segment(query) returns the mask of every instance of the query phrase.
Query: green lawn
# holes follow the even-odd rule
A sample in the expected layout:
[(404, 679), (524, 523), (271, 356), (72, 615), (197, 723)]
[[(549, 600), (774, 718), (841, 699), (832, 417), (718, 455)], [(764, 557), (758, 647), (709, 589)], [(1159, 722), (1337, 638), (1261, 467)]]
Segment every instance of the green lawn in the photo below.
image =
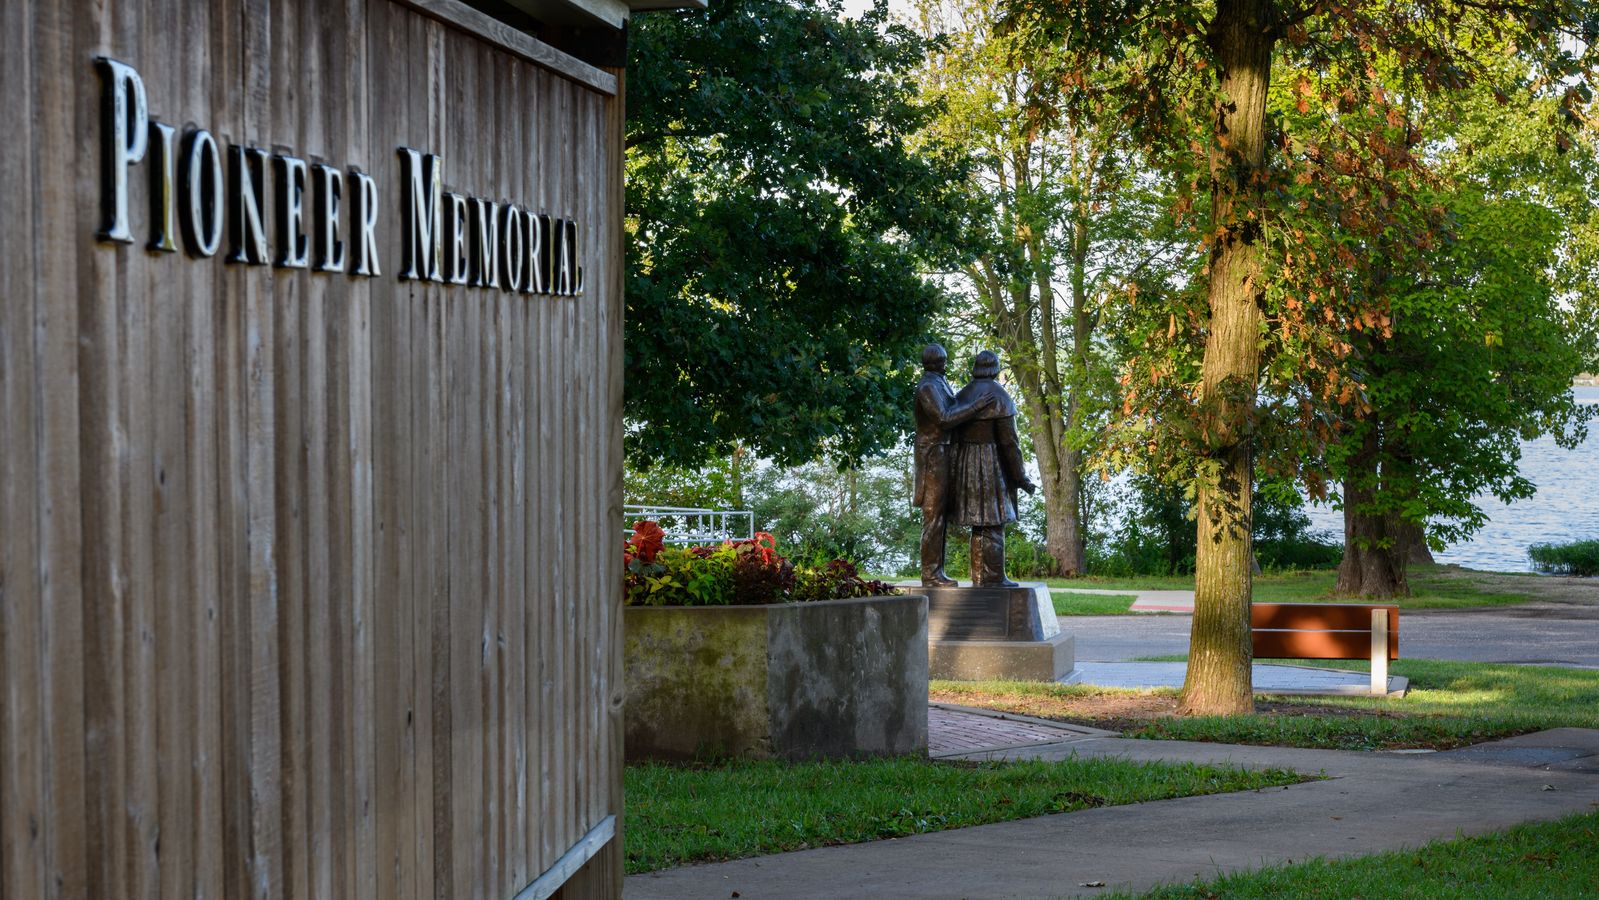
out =
[(861, 842), (1082, 809), (1178, 797), (1282, 786), (1307, 779), (1287, 770), (1251, 771), (1236, 768), (1094, 759), (1053, 762), (973, 763), (904, 759), (828, 762), (737, 761), (693, 766), (638, 765), (625, 768), (625, 836), (627, 872), (643, 872), (700, 861), (721, 860), (821, 846)]
[[(1289, 697), (1271, 698), (1290, 710), (1296, 706), (1318, 706), (1350, 714), (1267, 715), (1162, 719), (1129, 736), (1238, 743), (1353, 749), (1393, 749), (1407, 747), (1453, 747), (1556, 727), (1599, 728), (1599, 670), (1426, 660), (1401, 660), (1390, 663), (1390, 672), (1410, 678), (1410, 690), (1404, 698), (1367, 698)], [(1370, 663), (1338, 661), (1323, 667), (1367, 671)]]
[[(1404, 609), (1448, 609), (1522, 604), (1540, 599), (1531, 583), (1527, 590), (1496, 588), (1474, 580), (1469, 572), (1442, 566), (1412, 565), (1409, 575), (1413, 596), (1392, 601)], [(1253, 599), (1260, 602), (1309, 602), (1331, 599), (1337, 574), (1330, 570), (1263, 573), (1254, 577)], [(1050, 586), (1116, 590), (1193, 589), (1194, 578), (1190, 575), (1120, 579), (1087, 578), (1047, 580)]]
[(1321, 859), (1219, 877), (1211, 880), (1157, 889), (1141, 896), (1161, 900), (1185, 898), (1276, 898), (1283, 897), (1350, 898), (1357, 897), (1412, 898), (1521, 898), (1592, 897), (1599, 893), (1599, 812), (1575, 815), (1553, 822), (1522, 825), (1505, 832), (1431, 843), (1421, 848), (1342, 860)]
[[(1161, 717), (1139, 722), (1099, 722), (1131, 737), (1356, 750), (1419, 748), (1445, 749), (1556, 727), (1599, 728), (1599, 670), (1426, 660), (1397, 660), (1389, 670), (1410, 680), (1410, 690), (1403, 698), (1285, 696), (1268, 698), (1271, 711), (1235, 717)], [(1171, 692), (1116, 691), (1102, 688), (1007, 682), (935, 682), (932, 686), (942, 700), (1093, 724), (1103, 697), (1170, 696)], [(1334, 661), (1317, 663), (1325, 667), (1365, 671), (1365, 662)], [(1151, 658), (1159, 660), (1182, 660), (1181, 656)], [(1305, 665), (1309, 662), (1261, 660)]]
[(1125, 594), (1086, 594), (1067, 592), (1051, 592), (1054, 610), (1057, 615), (1076, 615), (1080, 616), (1101, 615), (1137, 615), (1129, 609), (1135, 599), (1135, 595)]

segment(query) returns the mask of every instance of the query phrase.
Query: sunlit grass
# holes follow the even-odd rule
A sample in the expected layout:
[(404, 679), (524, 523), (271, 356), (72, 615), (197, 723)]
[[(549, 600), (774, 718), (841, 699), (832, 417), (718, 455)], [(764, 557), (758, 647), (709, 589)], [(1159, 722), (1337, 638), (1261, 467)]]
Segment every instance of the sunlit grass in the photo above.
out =
[(732, 761), (692, 766), (634, 765), (625, 769), (625, 847), (627, 872), (642, 872), (699, 861), (717, 860), (910, 835), (1094, 807), (1289, 785), (1307, 778), (1285, 770), (1251, 771), (1233, 767), (1100, 759), (970, 763), (901, 758), (857, 761)]
[(1055, 613), (1059, 615), (1071, 616), (1104, 615), (1134, 615), (1130, 608), (1136, 597), (1128, 594), (1089, 594), (1070, 592), (1052, 592), (1051, 596)]
[[(1599, 893), (1599, 812), (1590, 812), (1552, 822), (1521, 825), (1504, 832), (1431, 843), (1421, 848), (1339, 860), (1318, 859), (1223, 876), (1210, 880), (1155, 889), (1141, 896), (1161, 900), (1188, 898), (1269, 898), (1292, 897), (1519, 898), (1591, 897)], [(1129, 897), (1120, 893), (1106, 896)]]
[[(1323, 697), (1281, 696), (1268, 699), (1291, 706), (1315, 706), (1341, 708), (1370, 715), (1286, 714), (1160, 719), (1126, 736), (1133, 737), (1366, 750), (1417, 747), (1447, 748), (1557, 727), (1599, 728), (1599, 670), (1431, 660), (1400, 660), (1390, 663), (1390, 672), (1409, 678), (1410, 690), (1404, 697)], [(1367, 672), (1370, 664), (1362, 661), (1261, 660), (1261, 664), (1277, 662)], [(1161, 661), (1183, 660), (1181, 655), (1149, 658)]]
[[(1392, 601), (1404, 609), (1443, 609), (1509, 605), (1531, 602), (1540, 599), (1533, 590), (1506, 590), (1489, 587), (1471, 577), (1472, 573), (1442, 566), (1412, 565), (1408, 574), (1413, 596)], [(1330, 570), (1262, 573), (1253, 578), (1253, 599), (1258, 602), (1311, 602), (1332, 600), (1337, 574)], [(1047, 582), (1051, 587), (1069, 587), (1111, 590), (1193, 590), (1193, 575), (1182, 576), (1154, 576), (1123, 579), (1084, 578), (1080, 579), (1052, 579)]]

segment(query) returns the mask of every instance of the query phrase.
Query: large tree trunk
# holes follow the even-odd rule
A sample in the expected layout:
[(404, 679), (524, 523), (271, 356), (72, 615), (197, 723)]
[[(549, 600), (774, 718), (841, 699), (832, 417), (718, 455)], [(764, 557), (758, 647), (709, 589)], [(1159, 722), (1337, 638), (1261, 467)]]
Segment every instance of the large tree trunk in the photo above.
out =
[(1360, 451), (1350, 462), (1350, 470), (1344, 481), (1343, 500), (1345, 526), (1344, 553), (1338, 571), (1335, 593), (1344, 596), (1383, 600), (1410, 595), (1406, 569), (1415, 545), (1421, 536), (1420, 528), (1391, 514), (1375, 511), (1372, 506), (1381, 487), (1380, 473), (1376, 471), (1380, 454), (1380, 439), (1376, 423), (1368, 423)]
[(1218, 63), (1222, 98), (1217, 107), (1210, 165), (1214, 222), (1208, 291), (1210, 317), (1201, 372), (1201, 400), (1216, 469), (1201, 475), (1198, 502), (1195, 611), (1192, 624), (1189, 662), (1180, 705), (1182, 714), (1228, 715), (1253, 711), (1250, 629), (1253, 465), (1251, 420), (1259, 372), (1258, 334), (1263, 271), (1257, 248), (1262, 189), (1255, 176), (1264, 166), (1266, 103), (1275, 28), (1271, 4), (1262, 0), (1220, 0), (1208, 35)]
[(1405, 555), (1406, 562), (1412, 564), (1436, 565), (1436, 561), (1426, 541), (1423, 526), (1417, 523), (1404, 522), (1397, 524), (1396, 539), (1403, 541), (1408, 550)]
[(1069, 578), (1084, 575), (1084, 546), (1081, 517), (1081, 452), (1068, 450), (1061, 454), (1061, 470), (1052, 491), (1045, 489), (1046, 548), (1055, 564), (1055, 576)]
[[(1032, 285), (1022, 280), (1006, 288), (980, 264), (973, 271), (973, 280), (995, 323), (998, 341), (1010, 364), (1028, 419), (1044, 498), (1046, 518), (1046, 549), (1054, 562), (1054, 577), (1075, 577), (1083, 574), (1083, 544), (1081, 518), (1081, 452), (1066, 448), (1065, 423), (1059, 399), (1063, 392), (1058, 378), (1049, 375), (1055, 358), (1052, 333), (1034, 334), (1031, 321), (1033, 308)], [(1046, 293), (1041, 303), (1054, 302)]]
[[(1046, 549), (1054, 562), (1053, 575), (1057, 577), (1075, 577), (1083, 574), (1083, 546), (1080, 516), (1081, 453), (1066, 448), (1062, 432), (1064, 428), (1058, 405), (1052, 406), (1045, 398), (1050, 394), (1037, 364), (1018, 362), (1013, 368), (1031, 426), (1035, 457), (1039, 466), (1046, 521)], [(1016, 358), (1018, 348), (1007, 346), (1006, 351)]]
[(1406, 571), (1409, 547), (1401, 551), (1391, 544), (1390, 528), (1394, 523), (1386, 517), (1356, 513), (1349, 504), (1349, 487), (1346, 481), (1345, 520), (1345, 550), (1338, 571), (1335, 593), (1341, 596), (1383, 600), (1410, 595)]

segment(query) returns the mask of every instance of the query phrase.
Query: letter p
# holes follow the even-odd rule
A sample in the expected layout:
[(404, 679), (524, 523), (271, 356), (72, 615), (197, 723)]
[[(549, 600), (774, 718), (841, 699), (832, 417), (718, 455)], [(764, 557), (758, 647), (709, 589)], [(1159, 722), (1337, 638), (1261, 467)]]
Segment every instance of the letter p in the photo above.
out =
[(128, 167), (143, 160), (148, 146), (148, 113), (146, 93), (141, 77), (132, 67), (106, 57), (98, 57), (95, 62), (104, 82), (102, 110), (102, 201), (103, 223), (99, 235), (102, 240), (131, 243), (133, 239), (128, 222)]

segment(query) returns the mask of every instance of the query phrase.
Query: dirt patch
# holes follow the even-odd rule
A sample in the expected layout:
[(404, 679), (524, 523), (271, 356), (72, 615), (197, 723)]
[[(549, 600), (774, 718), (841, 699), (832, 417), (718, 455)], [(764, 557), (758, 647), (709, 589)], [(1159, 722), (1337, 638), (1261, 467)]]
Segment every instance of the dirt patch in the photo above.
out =
[(1517, 593), (1531, 597), (1539, 603), (1581, 606), (1590, 608), (1599, 616), (1599, 578), (1585, 578), (1570, 576), (1540, 576), (1500, 574), (1461, 569), (1456, 566), (1443, 566), (1431, 573), (1431, 578), (1464, 581), (1494, 592)]
[(935, 691), (930, 693), (931, 702), (978, 707), (1118, 731), (1138, 727), (1147, 721), (1176, 715), (1177, 701), (1175, 694), (1127, 693), (1055, 697), (971, 692), (947, 692)]
[[(1121, 732), (1139, 729), (1151, 722), (1177, 716), (1178, 697), (1173, 693), (1129, 693), (1058, 697), (966, 692), (935, 692), (930, 693), (931, 702), (977, 707)], [(1262, 715), (1385, 718), (1405, 718), (1406, 714), (1383, 710), (1297, 702), (1256, 701), (1256, 713)]]

